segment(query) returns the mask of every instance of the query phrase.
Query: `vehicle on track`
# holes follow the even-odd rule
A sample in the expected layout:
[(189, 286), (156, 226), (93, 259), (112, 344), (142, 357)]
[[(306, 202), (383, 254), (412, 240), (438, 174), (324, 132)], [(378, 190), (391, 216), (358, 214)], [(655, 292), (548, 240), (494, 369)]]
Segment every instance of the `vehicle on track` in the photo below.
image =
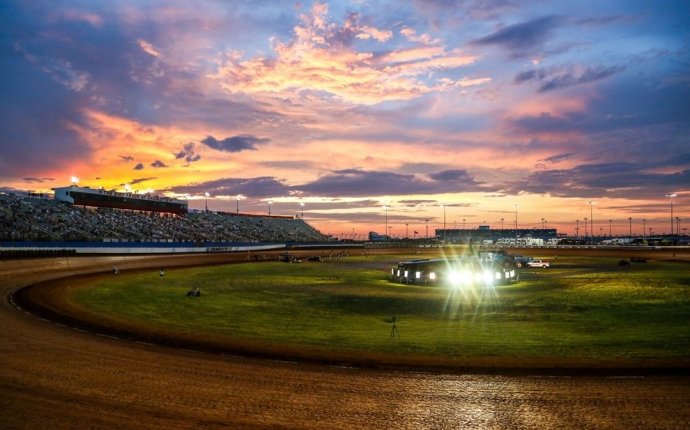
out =
[(541, 260), (532, 260), (526, 263), (528, 267), (535, 268), (549, 268), (551, 264), (547, 261)]

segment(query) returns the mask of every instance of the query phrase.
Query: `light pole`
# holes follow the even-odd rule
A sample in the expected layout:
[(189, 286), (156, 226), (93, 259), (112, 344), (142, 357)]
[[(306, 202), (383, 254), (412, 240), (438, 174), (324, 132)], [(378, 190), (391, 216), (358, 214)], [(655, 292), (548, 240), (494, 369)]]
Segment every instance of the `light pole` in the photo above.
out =
[(205, 211), (208, 212), (208, 197), (211, 195), (207, 192), (204, 193), (205, 197)]
[(515, 212), (515, 247), (517, 247), (518, 237), (518, 211), (519, 205), (515, 204), (514, 206)]
[(446, 240), (446, 206), (447, 205), (443, 204), (443, 228), (444, 234), (443, 232), (443, 237), (444, 243)]
[(268, 200), (268, 214), (270, 217), (271, 213), (271, 208), (272, 200)]
[(585, 229), (584, 232), (584, 236), (582, 237), (587, 238), (588, 236), (588, 219), (586, 216), (584, 219), (584, 225)]
[(304, 217), (304, 208), (305, 204), (304, 202), (300, 202), (301, 210), (301, 218), (303, 221)]
[(463, 230), (467, 229), (466, 228), (466, 220), (467, 219), (463, 218)]
[(425, 238), (428, 239), (428, 225), (429, 219), (425, 219), (426, 227)]
[(75, 176), (71, 176), (71, 182), (72, 186), (76, 186), (79, 182), (79, 178)]
[(579, 238), (579, 219), (577, 219), (576, 222), (576, 226), (575, 230), (576, 234), (576, 238)]
[(504, 228), (504, 218), (501, 218), (501, 230), (505, 229)]
[(678, 236), (680, 236), (681, 233), (680, 224), (681, 219), (678, 217), (676, 217), (676, 231)]
[(675, 234), (674, 233), (674, 226), (673, 207), (673, 198), (677, 196), (678, 195), (674, 193), (672, 194), (667, 194), (666, 197), (668, 197), (670, 201), (670, 205), (671, 225), (671, 235)]
[(609, 237), (612, 237), (612, 219), (609, 219)]
[(241, 198), (241, 196), (239, 193), (236, 197), (236, 213), (239, 214), (239, 202)]
[(647, 236), (646, 235), (646, 219), (644, 219), (642, 220), (643, 224), (643, 237)]
[(632, 237), (632, 217), (629, 217), (629, 236)]
[[(384, 206), (385, 214), (385, 223), (384, 236), (387, 234), (388, 230), (388, 217), (387, 219), (388, 206), (386, 205)], [(390, 239), (390, 236), (389, 237)]]
[(406, 233), (405, 238), (408, 239), (409, 237), (409, 223), (405, 223), (406, 229)]
[(595, 243), (594, 242), (594, 235), (593, 216), (593, 205), (597, 202), (593, 201), (589, 201), (590, 209), (590, 222), (591, 244)]
[(545, 219), (542, 217), (541, 219), (542, 229), (545, 229)]

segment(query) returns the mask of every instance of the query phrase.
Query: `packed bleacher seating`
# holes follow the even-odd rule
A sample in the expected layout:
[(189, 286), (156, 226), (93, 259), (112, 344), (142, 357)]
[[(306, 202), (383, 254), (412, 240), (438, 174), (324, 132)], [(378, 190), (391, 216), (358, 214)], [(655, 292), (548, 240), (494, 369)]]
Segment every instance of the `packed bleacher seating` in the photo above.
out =
[(245, 216), (232, 214), (211, 212), (190, 212), (183, 216), (168, 214), (104, 208), (83, 207), (57, 202), (51, 199), (0, 192), (0, 241), (107, 241), (152, 242), (164, 241), (179, 242), (297, 242), (324, 241), (325, 237), (303, 220), (286, 217)]

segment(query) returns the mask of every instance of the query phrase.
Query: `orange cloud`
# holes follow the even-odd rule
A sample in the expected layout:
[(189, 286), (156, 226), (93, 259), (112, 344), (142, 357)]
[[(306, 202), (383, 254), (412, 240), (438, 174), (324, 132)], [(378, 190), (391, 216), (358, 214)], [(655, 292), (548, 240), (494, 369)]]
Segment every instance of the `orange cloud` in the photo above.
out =
[(342, 33), (347, 32), (357, 38), (384, 41), (391, 37), (392, 32), (359, 25), (354, 19), (349, 19), (341, 26), (327, 22), (327, 6), (316, 3), (309, 14), (301, 17), (302, 24), (294, 28), (294, 39), (289, 42), (273, 41), (274, 57), (260, 56), (244, 59), (242, 53), (234, 51), (228, 54), (213, 77), (219, 81), (222, 88), (229, 92), (283, 97), (308, 92), (329, 94), (350, 103), (370, 105), (385, 101), (408, 100), (433, 91), (443, 91), (450, 88), (445, 81), (435, 80), (429, 77), (433, 71), (458, 68), (474, 63), (477, 57), (465, 55), (458, 50), (447, 51), (439, 46), (400, 48), (378, 58), (371, 52), (360, 52), (342, 41)]

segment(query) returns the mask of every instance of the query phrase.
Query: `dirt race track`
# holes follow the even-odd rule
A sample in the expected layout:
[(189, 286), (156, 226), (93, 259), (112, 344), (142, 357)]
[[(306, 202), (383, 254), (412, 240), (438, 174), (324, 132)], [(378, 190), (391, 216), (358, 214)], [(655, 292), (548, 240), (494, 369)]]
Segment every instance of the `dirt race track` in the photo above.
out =
[(10, 303), (9, 295), (21, 287), (41, 281), (83, 273), (109, 271), (114, 261), (122, 270), (203, 263), (218, 263), (246, 256), (210, 255), (203, 256), (129, 257), (80, 257), (0, 261), (0, 293), (3, 298), (0, 314), (0, 427), (4, 429), (146, 428), (392, 428), (472, 428), (677, 429), (690, 428), (690, 375), (628, 376), (576, 376), (431, 374), (410, 372), (353, 369), (197, 353), (113, 339), (81, 332), (23, 313)]

